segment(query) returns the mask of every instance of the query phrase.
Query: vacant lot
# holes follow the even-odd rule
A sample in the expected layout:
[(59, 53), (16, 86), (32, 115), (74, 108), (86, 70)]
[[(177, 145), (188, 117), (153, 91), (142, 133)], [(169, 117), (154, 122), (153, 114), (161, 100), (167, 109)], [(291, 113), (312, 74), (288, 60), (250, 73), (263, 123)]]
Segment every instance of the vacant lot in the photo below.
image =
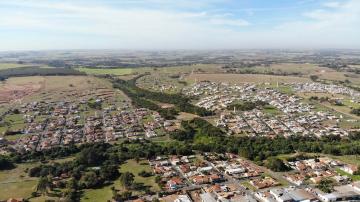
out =
[(82, 72), (85, 72), (86, 74), (99, 75), (103, 74), (120, 75), (124, 75), (131, 74), (133, 71), (133, 69), (129, 68), (118, 68), (114, 69), (98, 68), (78, 68), (76, 69)]
[(287, 76), (275, 76), (259, 74), (191, 74), (185, 79), (189, 82), (200, 81), (205, 81), (205, 80), (218, 82), (239, 83), (269, 83), (284, 82), (288, 83), (295, 82), (308, 82), (311, 80), (308, 78), (303, 77)]
[(111, 83), (105, 80), (93, 77), (94, 76), (32, 76), (30, 77), (13, 77), (0, 84), (0, 103), (17, 103), (29, 101), (40, 100), (55, 101), (64, 99), (69, 100), (82, 98), (95, 97), (95, 96), (107, 98), (108, 97), (113, 97), (114, 93)]

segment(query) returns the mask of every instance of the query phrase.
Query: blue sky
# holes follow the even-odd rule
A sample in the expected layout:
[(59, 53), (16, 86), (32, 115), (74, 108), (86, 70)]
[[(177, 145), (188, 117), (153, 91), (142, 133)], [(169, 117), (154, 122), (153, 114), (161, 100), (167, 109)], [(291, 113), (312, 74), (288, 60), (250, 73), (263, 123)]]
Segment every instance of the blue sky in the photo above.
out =
[(315, 49), (326, 48), (360, 48), (360, 0), (10, 0), (0, 0), (0, 50), (32, 50), (55, 49), (242, 49), (257, 48)]

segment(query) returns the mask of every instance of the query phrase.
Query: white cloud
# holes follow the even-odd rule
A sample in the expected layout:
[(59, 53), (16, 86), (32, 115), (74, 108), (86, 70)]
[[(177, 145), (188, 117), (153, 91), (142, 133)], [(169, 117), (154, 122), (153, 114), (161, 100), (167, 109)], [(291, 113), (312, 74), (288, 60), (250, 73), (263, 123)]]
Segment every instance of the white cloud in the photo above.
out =
[[(41, 47), (46, 49), (67, 48), (108, 48), (161, 49), (188, 48), (203, 49), (210, 48), (214, 49), (233, 48), (353, 48), (360, 47), (360, 27), (360, 1), (354, 0), (347, 0), (338, 5), (333, 5), (329, 10), (329, 5), (325, 5), (321, 8), (309, 11), (302, 15), (307, 19), (288, 22), (265, 29), (257, 26), (256, 22), (251, 22), (237, 17), (231, 13), (213, 13), (209, 11), (177, 11), (166, 9), (149, 9), (137, 7), (111, 7), (100, 4), (91, 3), (87, 4), (68, 1), (26, 0), (0, 1), (0, 12), (2, 6), (16, 6), (20, 9), (0, 13), (0, 31), (6, 29), (13, 29), (20, 30), (25, 33), (29, 30), (39, 32), (51, 32), (47, 39), (33, 36), (37, 40), (32, 40), (26, 34), (20, 39), (12, 39), (11, 36), (1, 37), (5, 35), (0, 33), (0, 45), (8, 49), (21, 46), (32, 47)], [(147, 1), (164, 2), (161, 0), (140, 0), (136, 3)], [(50, 43), (54, 37), (58, 43)]]
[(341, 7), (341, 3), (339, 2), (325, 2), (323, 5), (326, 7), (333, 8), (337, 8)]

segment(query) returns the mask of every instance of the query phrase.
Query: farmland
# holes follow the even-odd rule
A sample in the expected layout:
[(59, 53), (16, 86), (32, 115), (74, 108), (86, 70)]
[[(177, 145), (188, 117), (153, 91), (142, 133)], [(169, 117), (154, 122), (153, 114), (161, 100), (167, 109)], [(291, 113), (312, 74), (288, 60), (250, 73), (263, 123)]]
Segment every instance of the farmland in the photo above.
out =
[(205, 80), (217, 82), (240, 83), (267, 83), (288, 82), (286, 83), (295, 82), (308, 82), (311, 80), (308, 78), (303, 77), (287, 76), (274, 76), (270, 75), (254, 74), (201, 74), (196, 73), (189, 75), (186, 79), (186, 81), (191, 82), (191, 83), (197, 81), (207, 81)]
[(85, 72), (86, 74), (95, 75), (109, 74), (114, 75), (120, 76), (121, 75), (127, 75), (132, 73), (133, 71), (133, 69), (127, 68), (106, 69), (104, 68), (78, 68), (76, 69), (82, 72)]

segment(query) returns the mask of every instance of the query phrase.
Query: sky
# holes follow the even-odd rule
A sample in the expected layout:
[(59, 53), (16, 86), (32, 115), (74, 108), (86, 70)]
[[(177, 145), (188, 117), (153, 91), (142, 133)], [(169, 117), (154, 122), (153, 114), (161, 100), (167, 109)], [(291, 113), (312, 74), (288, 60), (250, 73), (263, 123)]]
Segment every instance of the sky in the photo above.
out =
[(202, 49), (360, 49), (360, 0), (0, 0), (0, 51), (23, 50), (96, 49), (131, 49), (135, 50)]

